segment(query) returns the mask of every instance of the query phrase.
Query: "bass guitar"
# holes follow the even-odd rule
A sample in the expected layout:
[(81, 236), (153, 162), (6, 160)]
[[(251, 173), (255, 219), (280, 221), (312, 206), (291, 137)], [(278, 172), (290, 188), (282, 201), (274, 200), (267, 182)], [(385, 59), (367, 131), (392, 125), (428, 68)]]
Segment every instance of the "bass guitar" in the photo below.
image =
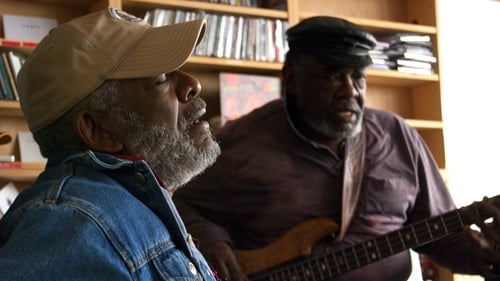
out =
[(497, 199), (500, 195), (493, 197), (447, 213), (409, 225), (403, 228), (364, 242), (334, 252), (319, 256), (308, 257), (313, 246), (327, 235), (331, 235), (337, 232), (339, 228), (336, 223), (326, 218), (318, 218), (306, 221), (294, 227), (274, 242), (262, 248), (251, 250), (235, 250), (235, 255), (243, 270), (252, 281), (315, 281), (328, 280), (337, 276), (392, 255), (412, 248), (419, 247), (463, 230), (468, 225), (473, 224), (463, 215), (466, 210), (471, 209), (483, 219), (487, 219), (483, 211), (485, 202)]

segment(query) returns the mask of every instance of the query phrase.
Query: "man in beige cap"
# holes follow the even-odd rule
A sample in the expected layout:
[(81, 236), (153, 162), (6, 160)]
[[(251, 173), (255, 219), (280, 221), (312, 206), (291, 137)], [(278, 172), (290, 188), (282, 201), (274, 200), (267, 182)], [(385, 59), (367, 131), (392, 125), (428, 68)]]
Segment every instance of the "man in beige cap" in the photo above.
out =
[(201, 87), (197, 79), (179, 70), (187, 60), (205, 32), (206, 24), (203, 19), (179, 24), (153, 28), (141, 19), (116, 9), (110, 8), (74, 20), (56, 28), (43, 39), (25, 63), (18, 78), (21, 107), (29, 127), (44, 156), (48, 158), (47, 167), (30, 188), (20, 194), (0, 223), (0, 279), (8, 280), (215, 280), (210, 268), (193, 243), (170, 198), (170, 193), (212, 164), (220, 153), (219, 145), (214, 141), (207, 122), (199, 120), (206, 111), (206, 103), (198, 97)]

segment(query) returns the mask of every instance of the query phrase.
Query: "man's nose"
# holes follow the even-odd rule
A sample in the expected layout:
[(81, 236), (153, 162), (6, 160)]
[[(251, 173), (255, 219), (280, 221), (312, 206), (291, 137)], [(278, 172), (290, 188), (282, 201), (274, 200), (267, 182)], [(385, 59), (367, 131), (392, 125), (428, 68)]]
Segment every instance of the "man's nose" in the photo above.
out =
[(184, 103), (188, 102), (200, 94), (201, 90), (201, 85), (199, 80), (193, 76), (185, 72), (179, 70), (175, 72), (178, 77), (177, 90), (178, 99)]
[(342, 97), (345, 98), (353, 98), (359, 96), (359, 90), (356, 86), (355, 82), (350, 75), (342, 75), (341, 82), (341, 84), (337, 91), (337, 95)]

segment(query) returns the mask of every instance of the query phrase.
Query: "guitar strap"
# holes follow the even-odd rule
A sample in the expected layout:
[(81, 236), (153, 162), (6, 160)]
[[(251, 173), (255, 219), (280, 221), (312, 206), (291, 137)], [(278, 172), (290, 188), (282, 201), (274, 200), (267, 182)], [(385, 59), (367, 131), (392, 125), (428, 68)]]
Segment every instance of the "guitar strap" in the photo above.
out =
[(363, 177), (365, 154), (365, 144), (366, 140), (364, 129), (357, 137), (346, 139), (343, 176), (342, 205), (341, 224), (340, 231), (337, 237), (338, 240), (342, 240), (351, 221), (357, 205)]

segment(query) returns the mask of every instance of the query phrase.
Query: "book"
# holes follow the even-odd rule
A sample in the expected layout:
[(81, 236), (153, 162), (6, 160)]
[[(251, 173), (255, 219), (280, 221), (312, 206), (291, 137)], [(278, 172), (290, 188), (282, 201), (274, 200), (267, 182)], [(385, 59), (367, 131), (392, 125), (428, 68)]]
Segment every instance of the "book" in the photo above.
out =
[(15, 98), (9, 76), (7, 72), (7, 68), (8, 66), (4, 63), (3, 56), (0, 55), (0, 90), (3, 96), (3, 99), (8, 100), (15, 100)]
[(14, 74), (13, 69), (10, 64), (10, 61), (8, 57), (7, 53), (3, 52), (2, 54), (1, 52), (1, 58), (5, 67), (5, 71), (6, 71), (9, 82), (10, 88), (13, 95), (13, 100), (19, 100), (19, 95), (17, 89), (17, 81), (16, 83), (17, 76), (18, 75)]
[(10, 182), (3, 186), (0, 190), (0, 218), (5, 214), (16, 198), (17, 197), (19, 193), (16, 187), (15, 187), (14, 183)]
[(58, 23), (56, 19), (52, 18), (29, 16), (16, 15), (8, 14), (3, 14), (3, 19), (4, 37), (7, 39), (11, 39), (24, 41), (28, 41), (39, 42), (52, 28), (56, 27)]
[(229, 120), (232, 120), (244, 115), (268, 102), (280, 97), (281, 87), (281, 81), (278, 77), (270, 76), (221, 72), (219, 75), (220, 87), (221, 125), (222, 125)]
[(0, 162), (0, 169), (17, 169), (32, 170), (38, 172), (39, 172), (45, 168), (46, 163), (25, 162), (18, 161), (14, 161), (12, 162)]
[(235, 39), (235, 43), (234, 41), (231, 58), (238, 59), (242, 58), (241, 57), (241, 53), (243, 38), (243, 32), (244, 22), (245, 18), (242, 16), (238, 16), (236, 22), (235, 35), (234, 33)]
[(19, 169), (23, 167), (23, 166), (22, 162), (18, 161), (11, 161), (13, 162), (8, 161), (10, 162), (0, 162), (0, 169)]
[(16, 78), (17, 81), (17, 76), (26, 58), (26, 56), (18, 52), (14, 51), (7, 51), (7, 55), (9, 63), (9, 65), (11, 68), (15, 78)]
[(432, 69), (427, 69), (410, 67), (402, 66), (398, 66), (396, 69), (397, 71), (412, 74), (426, 75), (430, 75), (434, 74), (434, 70)]
[(35, 141), (31, 132), (23, 132), (19, 131), (18, 134), (18, 138), (20, 154), (20, 158), (22, 162), (31, 162), (40, 163), (40, 162), (44, 163), (48, 160), (42, 156), (38, 145)]
[(402, 66), (417, 68), (426, 69), (432, 69), (432, 64), (427, 62), (423, 62), (419, 61), (402, 59), (397, 59), (396, 61), (397, 65)]
[(6, 155), (0, 154), (0, 162), (14, 162), (15, 160), (15, 155)]

